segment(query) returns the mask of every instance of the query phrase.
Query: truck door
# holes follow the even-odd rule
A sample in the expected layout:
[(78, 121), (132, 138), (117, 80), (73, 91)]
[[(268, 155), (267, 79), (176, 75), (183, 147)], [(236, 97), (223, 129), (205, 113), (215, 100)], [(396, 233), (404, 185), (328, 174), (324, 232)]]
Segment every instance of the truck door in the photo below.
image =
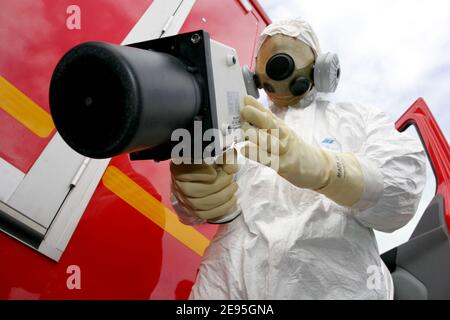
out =
[(427, 181), (431, 182), (431, 188), (426, 188), (423, 196), (427, 199), (423, 210), (419, 209), (418, 216), (406, 226), (407, 231), (401, 229), (389, 236), (377, 234), (378, 239), (384, 238), (384, 243), (389, 243), (390, 236), (393, 248), (382, 254), (382, 258), (391, 272), (394, 284), (394, 299), (450, 299), (450, 201), (450, 156), (448, 143), (428, 107), (423, 99), (418, 99), (400, 118), (396, 123), (398, 131), (415, 128), (422, 142), (427, 153), (430, 168)]

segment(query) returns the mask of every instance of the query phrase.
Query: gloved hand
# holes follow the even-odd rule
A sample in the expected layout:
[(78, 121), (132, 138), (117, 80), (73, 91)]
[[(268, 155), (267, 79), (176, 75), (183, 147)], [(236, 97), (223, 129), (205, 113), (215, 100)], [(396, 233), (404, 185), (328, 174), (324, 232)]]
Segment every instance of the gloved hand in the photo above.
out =
[(207, 220), (211, 223), (224, 223), (230, 221), (236, 217), (239, 213), (235, 195), (238, 187), (233, 178), (239, 168), (237, 164), (207, 165), (209, 164), (183, 164), (177, 165), (172, 162), (170, 166), (172, 182), (172, 192), (180, 203), (187, 214), (192, 216), (201, 220)]
[[(242, 127), (245, 136), (250, 142), (241, 151), (246, 157), (268, 166), (272, 164), (266, 160), (278, 155), (278, 174), (286, 179), (297, 187), (311, 189), (323, 194), (340, 205), (350, 206), (356, 203), (361, 197), (363, 190), (363, 176), (359, 162), (353, 154), (347, 153), (337, 153), (328, 151), (316, 146), (305, 143), (301, 138), (280, 119), (251, 96), (245, 96), (244, 101), (245, 106), (241, 110)], [(259, 155), (255, 160), (255, 155)]]

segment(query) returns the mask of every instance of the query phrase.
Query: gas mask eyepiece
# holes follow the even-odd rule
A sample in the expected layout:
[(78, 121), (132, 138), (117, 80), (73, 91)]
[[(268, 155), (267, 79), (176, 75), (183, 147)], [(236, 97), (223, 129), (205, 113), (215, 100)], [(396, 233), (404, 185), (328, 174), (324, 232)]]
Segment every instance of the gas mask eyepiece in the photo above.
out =
[(285, 53), (279, 53), (272, 56), (268, 61), (266, 65), (266, 73), (271, 80), (280, 81), (286, 79), (292, 74), (295, 68), (295, 63), (291, 56)]

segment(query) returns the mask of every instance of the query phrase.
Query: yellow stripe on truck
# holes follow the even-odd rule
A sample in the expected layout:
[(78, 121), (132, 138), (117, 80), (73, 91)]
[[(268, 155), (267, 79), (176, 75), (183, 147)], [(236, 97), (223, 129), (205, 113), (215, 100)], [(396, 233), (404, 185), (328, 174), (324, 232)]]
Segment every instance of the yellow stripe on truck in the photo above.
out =
[(105, 187), (156, 224), (164, 230), (169, 233), (193, 251), (203, 257), (205, 249), (209, 244), (209, 239), (194, 228), (183, 224), (179, 221), (175, 213), (165, 206), (115, 166), (109, 166), (106, 170), (103, 176), (102, 181)]
[(43, 138), (47, 138), (55, 128), (50, 114), (38, 105), (8, 81), (4, 77), (0, 76), (0, 108), (3, 110), (39, 137)]

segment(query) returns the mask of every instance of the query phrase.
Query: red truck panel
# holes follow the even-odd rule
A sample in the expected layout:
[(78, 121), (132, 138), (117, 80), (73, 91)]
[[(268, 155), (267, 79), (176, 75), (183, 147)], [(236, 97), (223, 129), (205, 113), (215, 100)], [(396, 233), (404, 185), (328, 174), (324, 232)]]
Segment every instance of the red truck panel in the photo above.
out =
[(241, 5), (240, 1), (219, 1), (197, 0), (188, 18), (179, 33), (194, 31), (200, 29), (206, 29), (210, 34), (211, 38), (236, 49), (238, 54), (241, 65), (247, 65), (253, 68), (255, 54), (254, 53), (257, 38), (263, 28), (271, 21), (266, 21), (267, 17), (260, 7), (253, 5), (253, 9), (249, 12)]
[[(8, 236), (0, 231), (0, 299), (180, 299), (187, 298), (196, 275), (201, 256), (155, 223), (142, 212), (122, 199), (106, 185), (105, 175), (97, 188), (81, 220), (60, 261), (56, 263)], [(63, 53), (78, 42), (90, 40), (103, 40), (119, 44), (149, 5), (150, 1), (86, 1), (47, 1), (42, 2), (28, 1), (11, 2), (0, 7), (0, 18), (7, 10), (10, 20), (0, 19), (0, 26), (9, 29), (9, 43), (20, 38), (22, 45), (20, 49), (0, 48), (0, 74), (41, 106), (48, 111), (47, 93), (51, 74), (56, 63)], [(241, 63), (252, 64), (256, 35), (267, 23), (267, 16), (256, 9), (251, 13), (246, 13), (239, 1), (216, 1), (198, 0), (180, 32), (202, 28), (208, 31), (212, 38), (237, 48)], [(0, 110), (0, 136), (0, 156), (9, 161), (24, 172), (28, 170), (47, 143), (50, 137), (42, 139), (31, 133), (7, 114)], [(111, 159), (110, 168), (116, 168), (123, 173), (149, 197), (169, 209), (170, 183), (168, 162), (139, 161), (131, 162), (126, 155)], [(78, 4), (82, 11), (82, 31), (68, 31), (65, 27), (66, 9), (69, 4)], [(69, 290), (65, 284), (68, 278), (67, 269), (69, 265), (78, 265), (81, 271), (81, 290)], [(216, 230), (214, 226), (204, 225), (194, 228), (200, 237), (212, 238)], [(206, 16), (207, 24), (198, 23), (200, 16)], [(21, 24), (28, 16), (33, 23)], [(28, 34), (31, 25), (34, 32)]]
[[(50, 79), (54, 68), (59, 60), (65, 52), (78, 43), (91, 40), (106, 41), (119, 44), (125, 37), (153, 0), (140, 0), (123, 2), (111, 0), (95, 1), (85, 0), (67, 1), (54, 1), (48, 0), (42, 1), (22, 0), (20, 1), (2, 1), (0, 5), (0, 36), (2, 43), (0, 50), (0, 75), (16, 87), (46, 111), (49, 112), (48, 92)], [(38, 137), (3, 110), (0, 104), (0, 156), (22, 171), (27, 172), (33, 164), (52, 137), (53, 133), (45, 137)], [(81, 30), (69, 30), (66, 26), (66, 19), (70, 16), (65, 12), (70, 5), (78, 5), (81, 10)]]

